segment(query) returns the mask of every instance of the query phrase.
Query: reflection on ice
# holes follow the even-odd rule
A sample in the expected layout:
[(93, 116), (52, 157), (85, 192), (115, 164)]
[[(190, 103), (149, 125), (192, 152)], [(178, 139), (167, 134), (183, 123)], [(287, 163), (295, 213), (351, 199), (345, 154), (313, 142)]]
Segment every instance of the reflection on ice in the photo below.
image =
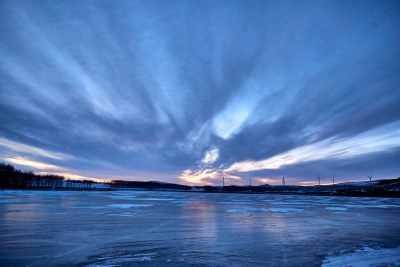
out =
[(304, 209), (290, 208), (245, 208), (241, 209), (235, 209), (227, 210), (227, 212), (232, 212), (249, 211), (262, 211), (279, 212), (300, 212), (304, 211)]
[[(347, 251), (347, 255), (363, 245), (375, 247), (400, 247), (400, 199), (343, 197), (269, 195), (215, 194), (180, 192), (128, 191), (106, 192), (36, 192), (8, 191), (0, 192), (0, 265), (35, 266), (128, 266), (142, 261), (155, 266), (189, 266), (320, 266), (326, 258), (325, 264), (338, 263), (331, 257), (344, 256), (338, 251)], [(381, 257), (370, 250), (374, 257)]]

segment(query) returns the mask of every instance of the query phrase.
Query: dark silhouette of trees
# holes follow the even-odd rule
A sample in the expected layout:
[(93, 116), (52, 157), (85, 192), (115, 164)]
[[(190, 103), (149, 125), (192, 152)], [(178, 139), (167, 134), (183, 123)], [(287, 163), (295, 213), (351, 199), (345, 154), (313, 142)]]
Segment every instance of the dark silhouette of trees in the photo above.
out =
[(58, 189), (81, 190), (88, 190), (92, 189), (93, 181), (87, 180), (80, 181), (78, 180), (67, 180), (64, 176), (56, 175), (38, 175), (30, 171), (24, 171), (16, 170), (11, 164), (0, 163), (0, 189), (41, 189), (54, 190)]
[(0, 163), (0, 188), (5, 189), (33, 189), (37, 188), (46, 189), (57, 189), (63, 187), (64, 177), (57, 175), (37, 175), (30, 171), (24, 171), (16, 170), (12, 165), (8, 164)]
[(129, 181), (119, 180), (115, 180), (110, 183), (111, 187), (118, 188), (141, 188), (149, 190), (166, 189), (185, 190), (189, 190), (193, 189), (189, 186), (176, 184), (169, 183), (165, 183), (154, 181), (147, 182), (143, 181)]

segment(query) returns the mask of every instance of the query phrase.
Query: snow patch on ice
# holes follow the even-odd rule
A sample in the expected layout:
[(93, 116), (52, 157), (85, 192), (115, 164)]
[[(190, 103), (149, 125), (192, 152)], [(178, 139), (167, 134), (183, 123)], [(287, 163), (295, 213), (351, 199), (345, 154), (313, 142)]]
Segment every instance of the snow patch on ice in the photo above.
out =
[(239, 202), (218, 202), (221, 204), (226, 204), (241, 205), (245, 205), (249, 204), (249, 205), (254, 203), (250, 202), (241, 202), (237, 201)]
[(282, 205), (313, 205), (313, 203), (301, 202), (271, 202), (271, 204)]
[(374, 249), (367, 247), (365, 247), (352, 253), (341, 253), (340, 255), (332, 256), (328, 256), (323, 262), (322, 266), (325, 267), (348, 266), (354, 267), (369, 266), (400, 266), (400, 247), (394, 248), (388, 248)]
[(333, 210), (340, 211), (347, 210), (347, 208), (343, 207), (326, 207), (325, 209), (329, 210)]
[(385, 208), (383, 209), (390, 208), (400, 208), (400, 206), (398, 205), (383, 204), (381, 205), (369, 205), (353, 204), (345, 204), (347, 205), (342, 205), (349, 208)]
[(4, 203), (9, 204), (15, 204), (23, 202), (20, 200), (0, 200), (0, 204)]
[(103, 209), (106, 207), (102, 206), (83, 206), (81, 207), (73, 207), (71, 208), (78, 209)]
[(100, 262), (97, 262), (99, 263), (86, 265), (88, 267), (97, 266), (95, 267), (104, 266), (119, 266), (129, 264), (129, 265), (135, 262), (142, 262), (151, 261), (152, 257), (156, 255), (156, 253), (141, 253), (143, 254), (128, 255), (109, 257), (105, 257), (97, 258), (96, 260)]
[(152, 201), (173, 201), (177, 199), (173, 198), (136, 198), (136, 200)]
[(175, 201), (168, 202), (170, 203), (200, 203), (205, 202), (203, 203), (208, 202), (210, 201), (193, 200), (189, 200), (181, 201), (183, 200), (179, 200)]
[(143, 207), (154, 206), (151, 204), (111, 204), (107, 205), (108, 207), (123, 208), (139, 207)]
[(265, 209), (259, 208), (243, 208), (241, 209), (233, 209), (225, 211), (227, 212), (233, 212), (248, 211), (265, 211)]
[(370, 186), (376, 184), (377, 184), (381, 181), (365, 181), (361, 182), (352, 182), (342, 183), (336, 184), (341, 186), (343, 185), (347, 185), (364, 186)]
[(114, 216), (129, 217), (135, 217), (139, 216), (137, 214), (129, 213), (121, 213), (119, 214), (107, 214), (110, 216)]
[(279, 212), (303, 212), (304, 210), (305, 209), (291, 208), (268, 208), (270, 209), (266, 209), (266, 211)]

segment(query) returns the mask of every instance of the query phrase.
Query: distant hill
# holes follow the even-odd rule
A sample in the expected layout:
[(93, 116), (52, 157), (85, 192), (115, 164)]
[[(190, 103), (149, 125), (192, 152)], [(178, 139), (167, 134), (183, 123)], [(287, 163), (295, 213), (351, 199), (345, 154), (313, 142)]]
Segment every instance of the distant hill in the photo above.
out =
[(217, 192), (248, 193), (268, 193), (291, 194), (316, 195), (354, 196), (386, 197), (400, 197), (400, 178), (395, 179), (379, 180), (368, 182), (353, 182), (330, 185), (301, 186), (287, 185), (270, 185), (266, 184), (258, 186), (227, 186), (223, 187), (219, 186), (210, 186), (196, 187), (192, 190), (210, 192)]
[[(290, 186), (290, 190), (294, 190), (301, 194), (310, 194), (331, 195), (354, 196), (374, 196), (378, 197), (382, 196), (389, 197), (400, 197), (400, 177), (396, 179), (390, 179), (370, 181), (352, 182), (342, 183), (329, 185), (301, 186)], [(283, 190), (280, 192), (285, 192), (284, 187), (282, 186), (276, 186), (264, 185), (262, 186), (271, 189), (275, 188), (275, 192), (277, 187)]]
[(185, 190), (191, 190), (192, 188), (191, 186), (169, 183), (154, 181), (129, 181), (119, 180), (115, 180), (108, 183), (110, 187), (115, 189), (122, 188), (135, 188), (152, 190), (161, 189), (166, 189)]

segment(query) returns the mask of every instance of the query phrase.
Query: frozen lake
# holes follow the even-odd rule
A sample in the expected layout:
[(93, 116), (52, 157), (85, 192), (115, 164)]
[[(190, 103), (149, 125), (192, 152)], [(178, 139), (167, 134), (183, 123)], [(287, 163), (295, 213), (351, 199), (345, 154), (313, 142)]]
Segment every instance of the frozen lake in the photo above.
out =
[(84, 266), (128, 266), (134, 264), (146, 266), (319, 266), (336, 266), (351, 262), (375, 264), (400, 264), (400, 199), (282, 195), (257, 195), (130, 191), (96, 192), (58, 192), (0, 191), (0, 266), (33, 266), (75, 265)]

